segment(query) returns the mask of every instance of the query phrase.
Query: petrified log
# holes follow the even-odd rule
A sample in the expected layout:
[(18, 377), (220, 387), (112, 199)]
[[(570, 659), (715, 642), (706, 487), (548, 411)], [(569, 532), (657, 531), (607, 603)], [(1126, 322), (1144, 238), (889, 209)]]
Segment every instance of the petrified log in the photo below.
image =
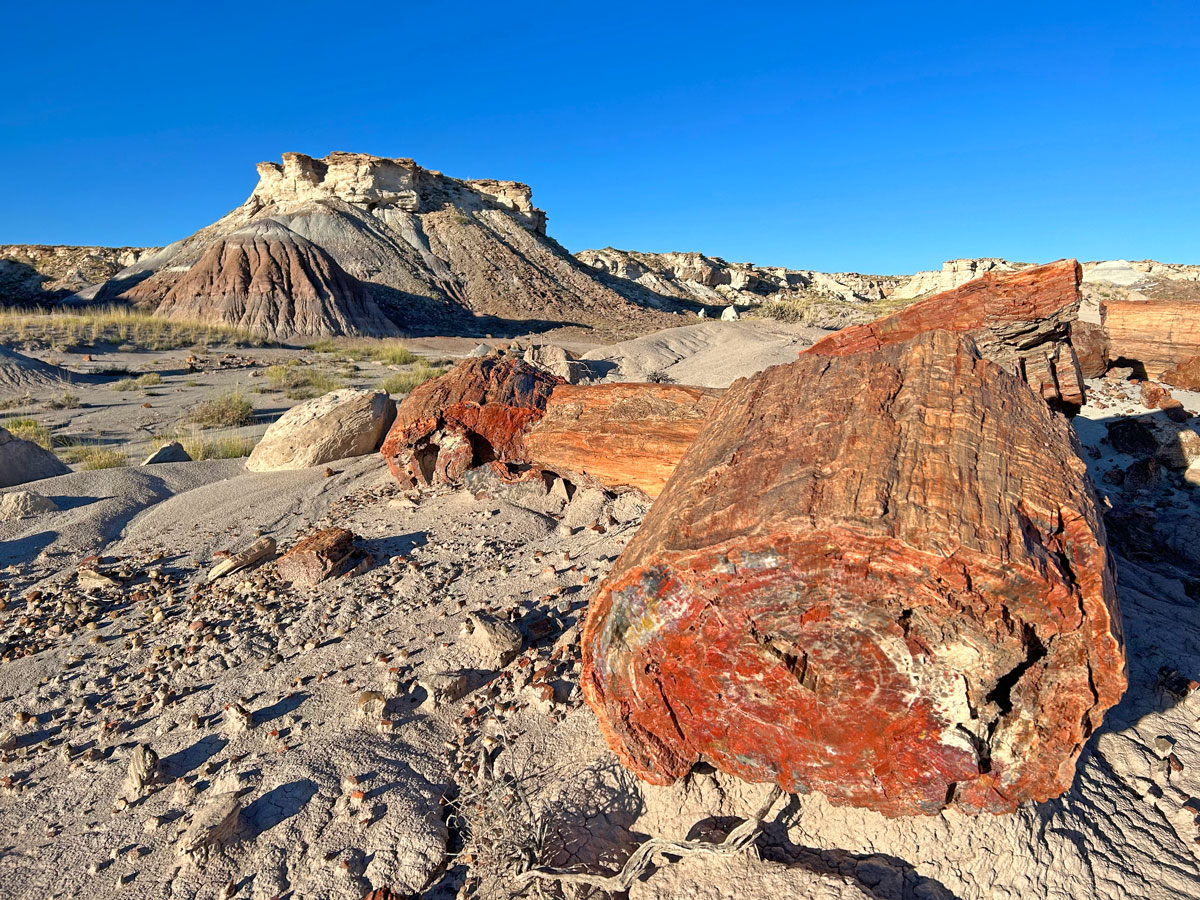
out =
[(290, 550), (276, 561), (276, 571), (279, 576), (295, 585), (312, 586), (329, 577), (341, 573), (356, 553), (356, 536), (347, 529), (334, 527), (317, 531), (304, 537)]
[(724, 391), (716, 389), (664, 384), (621, 383), (583, 386), (561, 385), (554, 389), (543, 416), (523, 438), (527, 459), (537, 467), (551, 471), (577, 483), (596, 483), (610, 490), (636, 489), (656, 498)]
[(1101, 318), (1109, 337), (1111, 358), (1141, 363), (1147, 376), (1156, 377), (1194, 356), (1200, 355), (1200, 303), (1186, 301), (1107, 301), (1101, 305)]
[(1109, 339), (1106, 330), (1102, 325), (1077, 320), (1071, 323), (1070, 332), (1072, 346), (1076, 353), (1080, 368), (1084, 376), (1089, 378), (1102, 377), (1107, 370), (1110, 357)]
[(1184, 390), (1195, 391), (1200, 391), (1200, 356), (1189, 356), (1161, 375), (1161, 381)]
[(396, 418), (380, 449), (394, 477), (405, 487), (457, 482), (466, 470), (482, 463), (524, 463), (522, 439), (527, 429), (540, 419), (552, 390), (565, 381), (536, 368), (514, 356), (495, 354), (466, 360), (442, 376), (418, 386), (398, 405)]
[(207, 578), (211, 582), (228, 575), (255, 565), (274, 556), (276, 551), (276, 541), (267, 535), (259, 538), (247, 547), (235, 554), (228, 555), (209, 570)]
[(843, 356), (908, 340), (918, 334), (939, 329), (971, 335), (982, 356), (1025, 378), (1035, 390), (1053, 404), (1070, 410), (1084, 404), (1083, 381), (1070, 339), (1070, 328), (1078, 313), (1081, 266), (1071, 258), (1013, 273), (989, 273), (962, 285), (906, 307), (890, 315), (830, 334), (801, 353), (818, 355)]
[(980, 358), (969, 340), (939, 331), (838, 358), (812, 354), (735, 383), (722, 398), (591, 604), (583, 636), (583, 689), (612, 748), (629, 768), (649, 782), (670, 783), (702, 758), (750, 781), (774, 781), (788, 791), (819, 790), (838, 803), (872, 808), (889, 815), (934, 813), (952, 803), (967, 812), (1006, 812), (1024, 801), (1053, 798), (1070, 786), (1080, 748), (1125, 689), (1124, 652), (1112, 572), (1100, 515), (1069, 426), (1004, 368)]

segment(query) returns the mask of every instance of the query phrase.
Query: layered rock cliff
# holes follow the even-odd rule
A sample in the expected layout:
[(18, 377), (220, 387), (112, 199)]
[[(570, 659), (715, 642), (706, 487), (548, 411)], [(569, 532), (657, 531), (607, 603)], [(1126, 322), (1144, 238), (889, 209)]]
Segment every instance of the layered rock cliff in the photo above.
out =
[[(671, 323), (672, 317), (655, 309), (669, 304), (647, 291), (617, 293), (546, 235), (546, 214), (532, 205), (530, 187), (514, 181), (460, 180), (421, 167), (409, 159), (389, 159), (362, 154), (333, 153), (322, 159), (288, 152), (281, 163), (260, 163), (258, 184), (246, 202), (216, 222), (123, 270), (99, 295), (97, 299), (127, 299), (171, 313), (179, 306), (169, 294), (202, 259), (206, 259), (206, 276), (188, 281), (189, 304), (208, 302), (211, 315), (231, 325), (243, 321), (245, 309), (223, 288), (243, 275), (210, 270), (226, 256), (209, 254), (212, 247), (249, 227), (269, 223), (318, 248), (369, 295), (391, 328), (416, 333), (453, 329), (488, 330), (496, 324), (476, 321), (478, 315), (525, 322), (530, 320), (644, 329)], [(281, 305), (279, 320), (253, 322), (254, 330), (279, 336), (350, 332), (379, 333), (374, 314), (361, 321), (350, 310), (324, 318), (287, 317), (288, 308)], [(214, 294), (198, 291), (209, 282)]]
[(106, 281), (122, 269), (135, 264), (157, 248), (44, 245), (0, 245), (0, 304), (39, 304), (52, 303)]

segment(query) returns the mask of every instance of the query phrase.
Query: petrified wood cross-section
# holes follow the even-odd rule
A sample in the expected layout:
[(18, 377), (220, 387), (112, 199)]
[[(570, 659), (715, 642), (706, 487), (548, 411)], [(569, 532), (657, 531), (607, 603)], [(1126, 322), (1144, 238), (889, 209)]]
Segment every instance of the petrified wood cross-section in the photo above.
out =
[(842, 356), (811, 354), (735, 383), (720, 400), (591, 605), (583, 637), (585, 695), (622, 762), (647, 781), (668, 784), (703, 759), (751, 781), (773, 781), (789, 791), (819, 790), (835, 802), (871, 808), (890, 815), (934, 813), (952, 803), (966, 812), (1011, 812), (1021, 801), (1053, 798), (1070, 786), (1081, 747), (1126, 687), (1124, 653), (1112, 573), (1099, 511), (1067, 422), (1000, 365), (981, 359), (970, 339), (938, 331)]

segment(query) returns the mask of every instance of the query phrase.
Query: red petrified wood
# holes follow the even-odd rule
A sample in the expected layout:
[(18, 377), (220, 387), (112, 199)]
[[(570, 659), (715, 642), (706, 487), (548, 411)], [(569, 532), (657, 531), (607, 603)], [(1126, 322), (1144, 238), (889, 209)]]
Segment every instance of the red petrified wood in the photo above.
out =
[(906, 341), (918, 334), (939, 328), (972, 336), (982, 356), (1023, 377), (1035, 391), (1053, 404), (1073, 409), (1085, 402), (1082, 373), (1070, 341), (1070, 328), (1078, 313), (1081, 267), (1073, 258), (1012, 273), (990, 273), (874, 321), (846, 328), (827, 336), (802, 353), (842, 356)]
[(583, 635), (583, 689), (611, 746), (632, 771), (653, 783), (670, 783), (702, 759), (751, 781), (773, 781), (789, 791), (819, 790), (833, 800), (896, 815), (932, 813), (952, 804), (969, 813), (1013, 811), (1020, 802), (1054, 797), (1069, 787), (1082, 745), (1126, 688), (1124, 654), (1113, 578), (1100, 517), (1082, 462), (1072, 449), (1071, 427), (1000, 366), (981, 359), (968, 339), (939, 331), (840, 357), (812, 354), (735, 383), (720, 401), (592, 603)]
[(548, 374), (511, 355), (495, 354), (466, 360), (444, 375), (419, 386), (398, 405), (396, 418), (380, 449), (393, 475), (404, 487), (456, 482), (467, 469), (486, 462), (524, 462), (522, 439), (526, 430), (541, 417), (552, 390), (565, 380)]
[(552, 393), (543, 418), (524, 436), (526, 452), (530, 463), (579, 483), (593, 482), (610, 490), (637, 490), (656, 498), (724, 390), (666, 384), (627, 383), (592, 385), (559, 385)]

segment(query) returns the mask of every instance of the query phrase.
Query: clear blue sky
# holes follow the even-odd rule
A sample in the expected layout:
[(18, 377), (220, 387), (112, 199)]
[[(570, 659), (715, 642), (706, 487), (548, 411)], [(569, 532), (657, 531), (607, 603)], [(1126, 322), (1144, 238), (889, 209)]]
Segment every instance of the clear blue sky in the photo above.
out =
[(187, 235), (241, 203), (256, 183), (255, 162), (292, 150), (321, 155), (336, 149), (406, 157), (456, 176), (506, 178), (530, 182), (554, 237), (571, 250), (608, 245), (647, 250), (698, 250), (730, 259), (803, 268), (889, 273), (936, 267), (947, 257), (992, 255), (1024, 260), (1126, 257), (1200, 263), (1200, 7), (1195, 3), (606, 3), (274, 4), (247, 3), (7, 3), (1, 15), (8, 35), (0, 63), (0, 242), (159, 244)]

